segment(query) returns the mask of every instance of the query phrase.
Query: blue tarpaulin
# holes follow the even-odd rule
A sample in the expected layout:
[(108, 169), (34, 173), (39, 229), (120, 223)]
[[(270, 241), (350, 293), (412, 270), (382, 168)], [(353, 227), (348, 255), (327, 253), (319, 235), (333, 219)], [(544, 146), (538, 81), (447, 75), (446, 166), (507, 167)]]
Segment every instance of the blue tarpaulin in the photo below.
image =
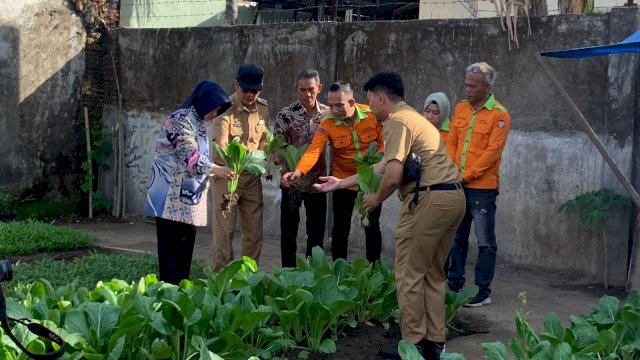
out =
[(541, 52), (540, 55), (549, 57), (566, 58), (579, 58), (613, 54), (630, 53), (640, 53), (640, 30), (639, 30), (621, 42), (616, 44), (581, 48), (545, 52)]

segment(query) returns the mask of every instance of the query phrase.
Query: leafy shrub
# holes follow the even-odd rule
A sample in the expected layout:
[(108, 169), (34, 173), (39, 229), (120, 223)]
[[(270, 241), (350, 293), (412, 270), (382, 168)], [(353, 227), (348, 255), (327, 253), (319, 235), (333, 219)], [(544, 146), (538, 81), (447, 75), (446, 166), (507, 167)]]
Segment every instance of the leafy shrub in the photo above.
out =
[(76, 210), (76, 204), (72, 202), (56, 202), (49, 200), (40, 200), (38, 201), (18, 203), (15, 207), (19, 220), (27, 220), (29, 219), (45, 221), (75, 214)]

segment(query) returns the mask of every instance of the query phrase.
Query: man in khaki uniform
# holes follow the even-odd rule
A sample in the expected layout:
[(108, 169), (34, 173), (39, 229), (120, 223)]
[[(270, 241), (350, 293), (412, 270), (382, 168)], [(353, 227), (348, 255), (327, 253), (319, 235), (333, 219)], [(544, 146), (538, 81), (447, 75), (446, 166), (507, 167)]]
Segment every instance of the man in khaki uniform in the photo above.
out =
[[(236, 193), (238, 197), (238, 204), (230, 207), (230, 213), (223, 216), (220, 207), (224, 196), (228, 191), (226, 179), (216, 178), (213, 185), (213, 205), (214, 270), (218, 271), (228, 264), (234, 257), (232, 244), (238, 212), (240, 214), (241, 236), (241, 255), (250, 257), (258, 262), (261, 252), (263, 237), (263, 199), (261, 177), (257, 175), (246, 173), (239, 174), (239, 181)], [(224, 114), (214, 120), (213, 126), (212, 139), (219, 144), (222, 148), (226, 148), (227, 143), (238, 137), (242, 145), (250, 152), (263, 149), (269, 124), (268, 103), (259, 97), (263, 78), (263, 69), (253, 64), (240, 65), (234, 86), (236, 91), (231, 97), (232, 105)], [(225, 165), (223, 159), (218, 155), (215, 161), (221, 165)]]
[[(396, 245), (395, 267), (401, 330), (403, 340), (413, 343), (426, 360), (439, 359), (444, 346), (445, 336), (445, 280), (444, 265), (457, 227), (465, 214), (465, 197), (460, 183), (463, 179), (448, 155), (438, 130), (403, 100), (404, 88), (400, 75), (394, 72), (384, 72), (375, 75), (364, 86), (371, 110), (379, 121), (383, 122), (383, 132), (385, 151), (383, 160), (374, 166), (374, 170), (384, 174), (378, 192), (364, 197), (363, 201), (367, 210), (377, 207), (397, 189), (402, 203), (395, 233)], [(403, 182), (405, 164), (413, 159), (412, 154), (419, 156), (420, 181)], [(341, 180), (330, 178), (321, 178), (325, 183), (318, 185), (317, 189), (326, 191), (353, 185), (356, 178)], [(397, 348), (378, 351), (384, 359), (400, 359)]]

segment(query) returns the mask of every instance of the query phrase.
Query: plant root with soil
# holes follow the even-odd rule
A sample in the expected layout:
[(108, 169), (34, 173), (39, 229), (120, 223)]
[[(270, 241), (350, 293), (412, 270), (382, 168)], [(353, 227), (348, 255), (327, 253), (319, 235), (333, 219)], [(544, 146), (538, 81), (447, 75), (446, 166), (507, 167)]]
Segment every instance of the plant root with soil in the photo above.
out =
[(235, 192), (233, 193), (227, 193), (223, 195), (223, 200), (221, 204), (221, 208), (223, 217), (226, 218), (227, 214), (230, 214), (231, 210), (232, 207), (237, 205), (239, 198), (239, 197)]

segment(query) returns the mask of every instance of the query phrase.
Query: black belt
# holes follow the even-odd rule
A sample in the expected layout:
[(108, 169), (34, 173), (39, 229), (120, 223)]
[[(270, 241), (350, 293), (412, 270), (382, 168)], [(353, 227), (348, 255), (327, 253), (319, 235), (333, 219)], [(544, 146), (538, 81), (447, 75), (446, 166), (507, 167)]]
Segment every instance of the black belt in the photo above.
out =
[(436, 191), (457, 190), (462, 190), (462, 187), (460, 183), (455, 183), (453, 184), (436, 184), (429, 186), (423, 186), (418, 189), (421, 191)]

